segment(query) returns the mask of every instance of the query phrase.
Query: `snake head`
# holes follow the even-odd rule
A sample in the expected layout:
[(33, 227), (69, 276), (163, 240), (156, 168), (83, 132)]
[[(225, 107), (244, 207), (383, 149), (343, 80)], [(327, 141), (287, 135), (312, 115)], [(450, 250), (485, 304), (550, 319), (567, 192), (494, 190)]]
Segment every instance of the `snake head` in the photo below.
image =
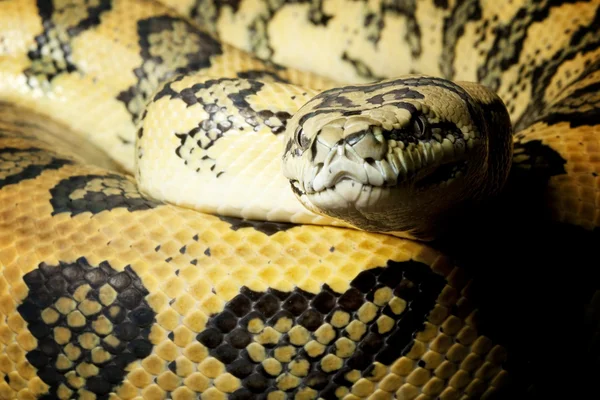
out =
[(384, 232), (406, 237), (427, 240), (438, 234), (446, 217), (469, 202), (478, 201), (497, 192), (504, 184), (508, 172), (512, 147), (510, 119), (502, 101), (491, 91), (477, 84), (464, 82), (456, 83), (433, 77), (411, 75), (370, 84), (355, 85), (323, 91), (305, 104), (287, 124), (282, 170), (297, 197), (311, 211), (343, 220), (361, 230)]

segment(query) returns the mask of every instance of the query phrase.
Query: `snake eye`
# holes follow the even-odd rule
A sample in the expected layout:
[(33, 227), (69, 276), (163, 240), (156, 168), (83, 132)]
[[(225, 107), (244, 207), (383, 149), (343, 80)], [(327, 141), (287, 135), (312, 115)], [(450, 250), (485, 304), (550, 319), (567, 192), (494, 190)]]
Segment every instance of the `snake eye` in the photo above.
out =
[(302, 128), (298, 128), (296, 131), (296, 142), (299, 146), (301, 141), (301, 137), (303, 134), (303, 130)]
[(310, 141), (309, 139), (304, 133), (302, 128), (299, 128), (296, 133), (296, 141), (299, 146), (303, 149), (305, 149), (310, 145)]
[(422, 116), (418, 116), (418, 117), (414, 119), (414, 129), (417, 137), (422, 137), (426, 135), (428, 133), (429, 129), (429, 125), (426, 119)]

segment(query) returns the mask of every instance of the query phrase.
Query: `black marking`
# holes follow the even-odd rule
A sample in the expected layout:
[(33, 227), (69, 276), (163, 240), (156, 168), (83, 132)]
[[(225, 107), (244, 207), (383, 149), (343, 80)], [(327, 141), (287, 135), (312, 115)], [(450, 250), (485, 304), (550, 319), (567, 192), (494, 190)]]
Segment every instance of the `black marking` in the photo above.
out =
[[(248, 101), (249, 97), (258, 94), (264, 85), (261, 81), (221, 78), (195, 84), (180, 91), (176, 91), (171, 88), (171, 82), (167, 83), (155, 97), (155, 100), (167, 95), (173, 99), (180, 99), (189, 105), (200, 104), (208, 114), (208, 118), (199, 121), (198, 125), (187, 132), (174, 132), (181, 144), (175, 150), (176, 155), (186, 163), (194, 150), (200, 150), (203, 155), (194, 154), (193, 158), (202, 160), (200, 167), (195, 162), (190, 164), (198, 172), (204, 169), (212, 171), (218, 177), (224, 172), (215, 168), (217, 161), (205, 153), (232, 129), (243, 130), (258, 130), (263, 126), (268, 127), (274, 135), (283, 132), (291, 115), (285, 111), (275, 112), (267, 110), (254, 110)], [(222, 104), (212, 93), (218, 88), (230, 93), (227, 96), (237, 110), (228, 110), (229, 104)], [(236, 112), (243, 120), (233, 118)], [(253, 71), (255, 76), (259, 71)]]
[(177, 365), (176, 361), (173, 361), (168, 364), (168, 366), (169, 370), (175, 374), (177, 374)]
[[(282, 67), (273, 62), (272, 57), (275, 52), (271, 46), (267, 26), (281, 7), (286, 5), (285, 1), (281, 3), (265, 3), (265, 10), (255, 17), (249, 25), (249, 32), (250, 51), (254, 54), (260, 54), (262, 59), (266, 60), (276, 68), (282, 69)], [(294, 0), (295, 3), (308, 3), (307, 20), (315, 26), (327, 26), (328, 23), (332, 16), (326, 14), (323, 9), (323, 0)], [(214, 33), (217, 33), (214, 23), (218, 17), (216, 15), (212, 17)], [(205, 13), (206, 6), (197, 15)], [(220, 13), (222, 8), (218, 7)]]
[[(130, 140), (123, 137), (119, 135), (117, 135), (117, 138), (122, 144), (127, 145), (131, 144), (134, 142)], [(140, 133), (139, 131), (138, 134)], [(142, 134), (143, 136), (143, 133)]]
[(323, 0), (304, 0), (310, 4), (309, 12), (308, 16), (310, 22), (317, 26), (327, 26), (329, 21), (333, 17), (324, 13), (323, 6)]
[(411, 51), (412, 58), (419, 58), (422, 52), (421, 37), (421, 27), (416, 18), (417, 1), (413, 0), (406, 0), (408, 1), (397, 2), (395, 1), (382, 3), (381, 10), (383, 15), (382, 19), (384, 19), (387, 12), (405, 16), (406, 18), (406, 32), (404, 37), (405, 43), (409, 44)]
[(197, 336), (197, 340), (208, 348), (213, 349), (217, 348), (223, 341), (223, 335), (218, 329), (214, 328), (208, 328), (203, 331)]
[(236, 75), (241, 79), (255, 80), (259, 80), (267, 82), (291, 83), (290, 81), (281, 77), (276, 73), (272, 71), (266, 70), (246, 70), (241, 72), (237, 72)]
[(208, 30), (213, 34), (217, 34), (216, 27), (216, 22), (224, 8), (230, 8), (235, 15), (239, 9), (241, 0), (225, 0), (211, 3), (212, 7), (208, 7), (204, 0), (195, 0), (190, 10), (190, 17), (200, 24), (199, 25)]
[[(518, 63), (521, 56), (524, 44), (528, 36), (529, 28), (533, 23), (541, 21), (547, 18), (552, 7), (563, 5), (558, 2), (546, 1), (542, 1), (537, 3), (528, 3), (519, 9), (515, 14), (512, 20), (501, 26), (497, 26), (495, 30), (494, 42), (491, 47), (484, 65), (479, 68), (477, 72), (479, 81), (489, 85), (495, 91), (498, 87), (498, 80), (488, 81), (485, 79), (491, 71), (506, 71), (512, 66)], [(470, 7), (478, 7), (477, 19), (481, 18), (481, 11), (477, 2), (472, 1)]]
[(181, 81), (186, 75), (181, 74), (176, 76), (176, 77), (165, 83), (161, 86), (160, 90), (158, 90), (153, 99), (154, 103), (162, 98), (162, 97), (169, 96), (170, 99), (179, 98), (180, 96), (179, 92), (175, 91), (171, 86), (173, 83)]
[(219, 216), (219, 219), (230, 224), (230, 229), (236, 231), (240, 229), (247, 228), (252, 228), (256, 230), (269, 236), (273, 235), (280, 231), (284, 231), (292, 228), (296, 226), (296, 224), (289, 223), (269, 222), (249, 220), (232, 217)]
[[(262, 315), (263, 317), (268, 318), (272, 316), (277, 312), (280, 307), (280, 303), (276, 296), (269, 294), (265, 294), (267, 295), (261, 297), (254, 305), (254, 309)], [(285, 309), (285, 304), (283, 306)]]
[[(112, 6), (112, 2), (108, 0), (100, 0), (93, 7), (85, 2), (79, 5), (42, 0), (37, 0), (38, 13), (42, 20), (43, 32), (35, 37), (35, 45), (26, 53), (32, 64), (23, 72), (27, 77), (27, 84), (32, 87), (39, 87), (43, 81), (50, 82), (59, 75), (72, 73), (79, 70), (72, 58), (72, 51), (71, 44), (72, 40), (83, 32), (97, 26), (103, 13), (110, 10)], [(65, 13), (78, 17), (84, 16), (80, 19), (67, 20), (63, 17)], [(75, 25), (62, 25), (66, 22), (73, 23)]]
[[(44, 398), (56, 398), (60, 384), (76, 391), (70, 384), (67, 375), (75, 373), (78, 366), (82, 363), (92, 364), (99, 369), (98, 374), (85, 379), (84, 388), (95, 394), (97, 399), (108, 399), (108, 394), (121, 384), (127, 373), (126, 368), (131, 362), (148, 357), (153, 347), (149, 339), (150, 327), (155, 321), (155, 314), (143, 298), (148, 292), (144, 287), (140, 279), (130, 267), (126, 267), (123, 272), (117, 272), (106, 261), (97, 266), (91, 266), (84, 257), (73, 263), (60, 263), (56, 265), (40, 264), (38, 268), (24, 275), (23, 279), (30, 292), (17, 309), (38, 341), (38, 348), (27, 352), (26, 358), (38, 371), (36, 375), (50, 387)], [(85, 299), (96, 302), (102, 306), (99, 312), (86, 316), (84, 325), (76, 328), (68, 324), (68, 315), (64, 315), (57, 311), (54, 305), (59, 298), (69, 299), (76, 304), (82, 305), (74, 296), (77, 290), (85, 287), (88, 284), (90, 288)], [(79, 347), (81, 354), (78, 358), (72, 360), (72, 365), (59, 369), (56, 363), (60, 355), (67, 356), (64, 345), (60, 345), (55, 341), (54, 330), (57, 326), (71, 330), (70, 344)], [(110, 287), (118, 294), (110, 304), (101, 304), (99, 291), (106, 287)], [(84, 334), (97, 336), (100, 340), (93, 349), (86, 349), (78, 343)], [(110, 332), (96, 330), (95, 326), (103, 317), (113, 321), (113, 327)], [(42, 311), (47, 308), (54, 310), (60, 315), (56, 321), (46, 323), (42, 317)], [(108, 351), (111, 355), (110, 360), (94, 362), (92, 351)], [(127, 285), (111, 285), (114, 277), (123, 274), (127, 277)], [(120, 341), (117, 346), (113, 346), (103, 339), (112, 334)], [(49, 294), (50, 298), (47, 305), (42, 307), (38, 305), (40, 296), (45, 297)], [(59, 291), (54, 285), (58, 281), (66, 283)], [(121, 311), (116, 314), (111, 312), (111, 308), (117, 308)], [(139, 298), (138, 302), (130, 302), (131, 297)], [(124, 279), (116, 279), (122, 283)], [(76, 307), (72, 312), (78, 312)]]
[[(292, 398), (301, 388), (308, 387), (317, 391), (316, 397), (330, 398), (338, 387), (351, 385), (343, 376), (352, 369), (358, 369), (365, 377), (371, 375), (375, 360), (389, 366), (412, 348), (414, 336), (422, 330), (428, 315), (446, 284), (446, 280), (432, 271), (427, 265), (413, 261), (401, 262), (389, 261), (386, 267), (380, 267), (360, 272), (351, 283), (351, 287), (343, 293), (337, 293), (325, 284), (317, 295), (296, 288), (291, 293), (270, 289), (265, 292), (256, 292), (245, 287), (227, 304), (222, 312), (212, 316), (208, 321), (206, 329), (198, 335), (198, 340), (209, 349), (209, 354), (223, 362), (228, 372), (242, 380), (243, 394), (252, 394), (251, 398), (260, 398), (264, 391), (277, 386), (276, 377), (267, 373), (260, 363), (253, 360), (245, 349), (251, 344), (259, 341), (259, 336), (264, 329), (275, 329), (281, 321), (290, 320), (293, 326), (304, 326), (312, 336), (307, 340), (315, 340), (314, 332), (326, 322), (330, 322), (333, 314), (345, 310), (352, 321), (358, 319), (357, 310), (368, 301), (372, 301), (377, 290), (387, 287), (407, 302), (405, 310), (397, 315), (392, 312), (389, 305), (377, 306), (377, 316), (366, 324), (365, 332), (360, 339), (354, 338), (356, 350), (343, 360), (343, 365), (335, 371), (325, 372), (320, 365), (322, 358), (329, 354), (336, 354), (336, 343), (337, 339), (349, 340), (350, 336), (345, 327), (333, 328), (334, 338), (324, 345), (325, 349), (321, 354), (309, 356), (302, 343), (293, 344), (289, 334), (283, 332), (275, 343), (262, 343), (268, 357), (277, 358), (276, 351), (287, 345), (294, 350), (289, 361), (279, 359), (283, 371), (291, 371), (289, 362), (307, 362), (309, 366), (307, 374), (299, 377), (301, 382), (298, 386), (287, 391)], [(378, 331), (377, 318), (383, 314), (396, 321), (392, 329), (384, 333)], [(247, 329), (252, 320), (261, 322), (265, 327), (252, 332)]]
[[(187, 21), (170, 16), (164, 15), (138, 21), (137, 27), (141, 51), (142, 65), (133, 70), (137, 80), (136, 84), (119, 94), (116, 98), (123, 102), (132, 115), (132, 121), (137, 121), (151, 95), (160, 83), (176, 75), (204, 69), (211, 66), (211, 57), (223, 53), (219, 42), (206, 32), (200, 30)], [(155, 36), (165, 35), (158, 46), (154, 46), (150, 39), (151, 36)], [(174, 35), (168, 36), (168, 33), (178, 32), (182, 27), (186, 33), (180, 36)], [(187, 53), (177, 49), (194, 49)], [(172, 41), (171, 45), (166, 45), (163, 41)], [(155, 99), (165, 90), (164, 86)], [(156, 54), (162, 51), (167, 52), (163, 54)]]
[(293, 139), (289, 139), (286, 144), (283, 155), (284, 154), (288, 154), (289, 152), (292, 148), (294, 144), (294, 143)]
[[(410, 77), (404, 78), (392, 79), (368, 84), (356, 85), (347, 85), (339, 88), (335, 88), (324, 91), (313, 97), (310, 101), (312, 111), (302, 116), (299, 122), (300, 127), (308, 119), (317, 114), (331, 111), (329, 108), (333, 107), (338, 108), (342, 107), (358, 110), (344, 110), (350, 116), (352, 112), (359, 113), (361, 106), (344, 97), (344, 93), (358, 92), (370, 93), (388, 88), (392, 88), (389, 93), (394, 96), (394, 100), (405, 98), (414, 99), (420, 99), (424, 98), (419, 92), (409, 89), (405, 91), (397, 88), (398, 86), (419, 87), (426, 87), (430, 86), (439, 87), (457, 94), (468, 106), (472, 118), (476, 118), (478, 114), (474, 110), (473, 98), (461, 87), (455, 83), (445, 79), (434, 77)], [(372, 99), (374, 104), (378, 104), (379, 97), (375, 95)], [(396, 105), (392, 100), (390, 103)]]
[[(85, 212), (90, 212), (94, 214), (117, 208), (125, 208), (131, 212), (150, 209), (159, 206), (160, 203), (143, 197), (137, 190), (134, 183), (128, 179), (120, 175), (112, 174), (106, 175), (89, 175), (73, 176), (63, 180), (50, 190), (51, 196), (50, 202), (53, 207), (53, 215), (64, 212), (71, 213), (72, 216)], [(82, 196), (72, 197), (75, 192), (80, 190), (84, 190), (89, 183), (96, 180), (100, 180), (101, 191), (93, 191), (89, 190)], [(103, 191), (111, 189), (111, 194), (107, 194)], [(120, 194), (112, 194), (113, 190), (118, 190)]]
[(448, 79), (452, 79), (455, 74), (454, 66), (455, 54), (455, 45), (464, 34), (464, 27), (470, 21), (475, 21), (480, 19), (482, 15), (480, 5), (478, 0), (469, 0), (458, 3), (453, 9), (451, 13), (444, 19), (442, 43), (443, 43), (439, 64), (442, 76)]
[(61, 168), (66, 165), (72, 164), (72, 161), (55, 157), (50, 153), (44, 150), (37, 148), (31, 148), (19, 149), (10, 147), (6, 147), (0, 150), (0, 160), (11, 167), (0, 168), (2, 175), (0, 179), (0, 190), (6, 186), (17, 184), (25, 180), (34, 179), (47, 170), (56, 170)]
[(392, 100), (397, 100), (409, 98), (410, 99), (423, 99), (424, 97), (422, 94), (407, 87), (397, 89), (393, 89), (385, 93), (379, 94), (365, 100), (367, 103), (381, 105), (385, 102), (389, 102)]
[(567, 173), (565, 168), (566, 160), (555, 150), (549, 146), (544, 144), (539, 140), (524, 142), (522, 135), (516, 135), (514, 145), (514, 156), (527, 155), (526, 159), (517, 158), (519, 161), (513, 162), (513, 169), (511, 172), (512, 176), (522, 175), (526, 174), (531, 177), (526, 181), (547, 183), (552, 176), (562, 175)]
[(369, 30), (373, 29), (375, 31), (368, 34), (367, 39), (376, 45), (377, 45), (381, 38), (381, 34), (385, 26), (385, 21), (384, 23), (383, 16), (379, 13), (370, 12), (365, 15), (363, 23), (364, 29)]
[[(400, 2), (382, 2), (377, 11), (366, 13), (363, 23), (364, 30), (367, 35), (366, 39), (371, 42), (376, 46), (378, 45), (386, 25), (386, 20), (389, 14), (396, 16), (400, 15), (406, 18), (406, 32), (404, 36), (404, 40), (409, 46), (411, 51), (411, 55), (415, 58), (419, 57), (422, 51), (420, 26), (417, 21), (416, 16), (417, 1), (412, 0)], [(352, 61), (352, 63), (359, 74), (361, 74), (365, 67), (364, 63), (360, 62), (360, 66), (356, 65), (357, 61)]]
[(352, 58), (346, 51), (342, 55), (342, 60), (350, 63), (356, 72), (358, 76), (371, 80), (380, 80), (385, 78), (382, 76), (377, 76), (366, 63), (358, 59)]
[[(297, 188), (298, 181), (296, 180), (292, 180), (294, 181), (290, 181), (290, 186), (294, 194), (299, 198), (305, 195), (305, 194), (298, 186)], [(314, 155), (314, 152), (313, 153)]]
[[(518, 78), (511, 86), (513, 98), (519, 92), (526, 90), (527, 86), (531, 86), (530, 99), (525, 110), (514, 118), (515, 131), (519, 131), (539, 120), (549, 113), (553, 113), (546, 99), (546, 93), (561, 66), (581, 54), (591, 54), (600, 47), (600, 37), (597, 33), (597, 27), (600, 23), (600, 9), (596, 9), (595, 15), (588, 25), (580, 26), (577, 31), (572, 34), (568, 45), (558, 48), (542, 62), (537, 64), (533, 58), (531, 62), (520, 66)], [(523, 49), (529, 33), (529, 27), (536, 22), (545, 20), (553, 9), (571, 1), (543, 1), (529, 4), (519, 9), (512, 20), (505, 25), (496, 27), (493, 45), (487, 55), (486, 61), (477, 71), (478, 81), (496, 91), (500, 86), (501, 74), (518, 64), (523, 57)], [(573, 74), (564, 81), (557, 81), (557, 87), (563, 89), (568, 87), (573, 82), (580, 81), (593, 71), (597, 71), (600, 63), (596, 61), (595, 65), (588, 65), (581, 73)], [(580, 116), (589, 123), (593, 123), (593, 115), (585, 114)], [(506, 100), (510, 110), (514, 113), (514, 105), (510, 103), (509, 92)], [(571, 101), (578, 102), (573, 98), (563, 104), (567, 104)]]
[[(551, 125), (563, 122), (568, 122), (570, 128), (576, 128), (582, 126), (594, 126), (600, 124), (600, 102), (596, 93), (600, 93), (600, 82), (594, 82), (586, 86), (573, 91), (569, 96), (554, 104), (545, 111), (543, 116), (540, 121)], [(596, 69), (600, 71), (600, 61)]]
[(444, 9), (447, 9), (449, 4), (448, 5), (448, 0), (434, 0), (434, 3), (436, 7)]

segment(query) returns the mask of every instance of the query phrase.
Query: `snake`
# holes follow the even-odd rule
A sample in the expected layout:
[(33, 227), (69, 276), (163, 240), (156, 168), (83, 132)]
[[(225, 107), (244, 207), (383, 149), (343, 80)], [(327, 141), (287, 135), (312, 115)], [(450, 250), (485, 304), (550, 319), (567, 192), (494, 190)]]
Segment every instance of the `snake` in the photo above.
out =
[[(510, 293), (517, 291), (531, 260), (578, 263), (578, 247), (557, 255), (566, 242), (551, 232), (538, 254), (527, 229), (515, 229), (511, 244), (498, 226), (510, 218), (540, 225), (542, 234), (551, 224), (592, 252), (600, 220), (599, 89), (600, 75), (600, 2), (592, 1), (303, 0), (293, 1), (233, 0), (2, 0), (0, 8), (0, 399), (426, 399), (516, 398), (512, 391), (536, 386), (527, 366), (557, 363), (558, 352), (543, 345), (560, 340), (538, 300), (524, 319), (510, 305)], [(520, 330), (530, 320), (538, 339), (501, 327), (503, 309)], [(600, 295), (586, 299), (589, 315), (594, 314)], [(480, 296), (486, 291), (497, 297), (490, 304)], [(529, 250), (529, 255), (514, 256), (513, 249)], [(481, 272), (496, 266), (487, 282)]]

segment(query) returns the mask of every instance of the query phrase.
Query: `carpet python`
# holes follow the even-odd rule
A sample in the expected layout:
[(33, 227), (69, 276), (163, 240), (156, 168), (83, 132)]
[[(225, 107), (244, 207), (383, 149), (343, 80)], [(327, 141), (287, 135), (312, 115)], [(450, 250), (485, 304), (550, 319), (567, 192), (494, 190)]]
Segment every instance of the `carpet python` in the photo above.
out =
[[(240, 1), (0, 0), (0, 381), (0, 399), (363, 399), (426, 399), (516, 398), (514, 392), (534, 395), (553, 388), (553, 373), (575, 364), (579, 380), (589, 370), (578, 359), (598, 357), (597, 344), (580, 344), (598, 333), (598, 276), (584, 251), (594, 252), (600, 220), (600, 158), (598, 96), (600, 76), (600, 3), (596, 1), (366, 1), (358, 0)], [(443, 85), (457, 96), (463, 82), (477, 82), (494, 91), (506, 106), (513, 129), (512, 162), (505, 191), (492, 211), (461, 222), (450, 237), (428, 243), (354, 229), (304, 208), (295, 198), (283, 172), (281, 156), (290, 137), (303, 147), (302, 135), (285, 129), (323, 103), (349, 108), (363, 92), (358, 85), (380, 86), (392, 81), (393, 90), (373, 93), (371, 104), (427, 95), (427, 87)], [(447, 123), (431, 132), (431, 147), (469, 139), (456, 119), (451, 126)], [(582, 321), (568, 319), (582, 310), (565, 307), (579, 295), (586, 304), (585, 334), (568, 341), (562, 331)], [(490, 146), (488, 158), (506, 159), (509, 146)], [(495, 194), (500, 179), (485, 179), (483, 187)], [(425, 162), (412, 153), (403, 170)], [(460, 178), (460, 165), (445, 174), (446, 179)], [(426, 122), (404, 115), (420, 131)], [(342, 85), (346, 88), (330, 99), (322, 98)], [(199, 199), (207, 201), (200, 212), (192, 209)]]

